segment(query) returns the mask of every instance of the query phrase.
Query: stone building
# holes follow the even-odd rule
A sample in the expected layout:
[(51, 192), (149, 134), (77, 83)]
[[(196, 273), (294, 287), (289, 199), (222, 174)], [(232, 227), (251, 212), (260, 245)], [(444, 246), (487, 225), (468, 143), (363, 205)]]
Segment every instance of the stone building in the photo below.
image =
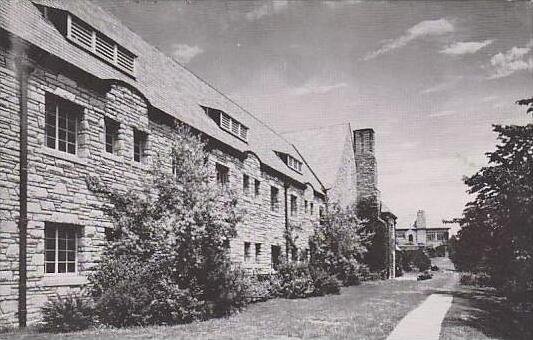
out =
[[(39, 308), (51, 295), (62, 294), (85, 284), (87, 270), (96, 263), (106, 240), (106, 229), (113, 226), (101, 209), (102, 203), (86, 186), (87, 175), (97, 176), (117, 189), (138, 188), (156, 158), (167, 154), (176, 132), (174, 123), (181, 122), (207, 137), (210, 154), (208, 162), (219, 184), (239, 194), (239, 203), (247, 212), (245, 220), (238, 227), (238, 235), (230, 244), (231, 258), (251, 271), (270, 272), (285, 251), (284, 231), (289, 223), (301, 225), (297, 252), (303, 257), (307, 252), (309, 235), (327, 201), (329, 180), (324, 180), (293, 144), (220, 92), (150, 45), (101, 8), (85, 1), (11, 0), (0, 2), (0, 217), (0, 326), (37, 320)], [(332, 193), (333, 200), (355, 201), (361, 190), (377, 192), (377, 182), (366, 185), (366, 174), (358, 175), (366, 163), (358, 167), (353, 147), (364, 142), (357, 130), (354, 135), (349, 128), (338, 163), (339, 170)], [(165, 171), (173, 171), (170, 156)]]
[(411, 227), (396, 228), (396, 241), (401, 250), (408, 250), (428, 248), (433, 248), (447, 244), (449, 236), (449, 227), (428, 227), (426, 221), (426, 216), (424, 210), (418, 210), (416, 219)]

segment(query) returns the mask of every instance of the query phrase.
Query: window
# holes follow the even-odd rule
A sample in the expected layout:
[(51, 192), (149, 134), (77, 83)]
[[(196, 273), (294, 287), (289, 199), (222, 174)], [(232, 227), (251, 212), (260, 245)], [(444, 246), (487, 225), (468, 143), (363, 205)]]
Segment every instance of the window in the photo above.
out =
[(308, 212), (308, 202), (306, 199), (304, 202), (304, 211), (306, 215)]
[(436, 241), (436, 234), (433, 232), (427, 232), (427, 240), (430, 241)]
[(446, 232), (441, 232), (437, 233), (436, 237), (438, 241), (446, 241), (448, 238), (448, 233)]
[(45, 273), (49, 274), (64, 273), (77, 273), (78, 231), (76, 227), (68, 225), (51, 223), (45, 223)]
[(411, 233), (409, 236), (408, 234), (408, 239), (411, 244), (413, 241), (413, 236)]
[(134, 128), (134, 161), (139, 162), (140, 162), (144, 159), (145, 155), (146, 148), (147, 134), (141, 131)]
[(294, 263), (295, 262), (298, 260), (298, 252), (297, 248), (293, 246), (291, 249), (291, 259)]
[(249, 242), (244, 242), (244, 262), (250, 262), (251, 258), (251, 243)]
[(220, 127), (228, 132), (241, 139), (247, 142), (248, 131), (249, 129), (241, 123), (231, 117), (225, 113), (219, 110), (220, 116)]
[(130, 74), (134, 74), (136, 56), (126, 49), (85, 23), (74, 16), (68, 15), (67, 20), (67, 38), (79, 46), (91, 52), (107, 62)]
[(81, 108), (74, 104), (65, 100), (50, 94), (46, 94), (45, 101), (45, 132), (46, 146), (53, 149), (72, 154), (76, 154), (77, 148), (79, 123), (81, 115)]
[(297, 215), (297, 197), (295, 195), (291, 195), (290, 197), (290, 201), (291, 205), (290, 206), (291, 216), (293, 216)]
[(117, 147), (119, 127), (119, 123), (111, 119), (106, 117), (104, 121), (105, 125), (105, 144), (106, 152), (114, 154), (118, 153), (117, 152)]
[(314, 214), (314, 204), (312, 201), (310, 204), (310, 215), (313, 216)]
[(256, 243), (255, 246), (255, 263), (259, 263), (260, 262), (261, 252), (261, 243)]
[(272, 186), (271, 189), (271, 211), (278, 211), (279, 207), (279, 189), (275, 187)]
[(276, 245), (272, 245), (271, 248), (271, 265), (274, 270), (277, 270), (281, 262), (281, 247)]
[(245, 174), (243, 176), (243, 192), (246, 196), (247, 195), (249, 194), (250, 180), (249, 176)]
[(290, 155), (287, 155), (287, 165), (292, 169), (296, 171), (301, 172), (302, 170), (302, 162), (298, 160)]
[(216, 176), (217, 184), (221, 187), (227, 187), (229, 183), (229, 168), (218, 163), (216, 165)]
[(254, 185), (254, 192), (256, 197), (260, 195), (260, 181), (256, 179), (255, 178)]

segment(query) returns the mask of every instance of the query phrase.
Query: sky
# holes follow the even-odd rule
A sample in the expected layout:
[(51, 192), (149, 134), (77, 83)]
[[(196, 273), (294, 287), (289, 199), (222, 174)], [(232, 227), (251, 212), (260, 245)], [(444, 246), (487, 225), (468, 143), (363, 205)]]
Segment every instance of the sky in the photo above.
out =
[(485, 153), (494, 150), (497, 140), (491, 124), (525, 124), (533, 120), (514, 101), (533, 95), (533, 1), (243, 1), (184, 1), (94, 0), (102, 7), (110, 11), (136, 33), (235, 100), (252, 113), (280, 132), (314, 128), (349, 122), (353, 128), (374, 128), (376, 135), (376, 153), (382, 199), (398, 217), (398, 225), (403, 227), (412, 225), (418, 209), (426, 210), (429, 226), (441, 226), (443, 219), (459, 217), (469, 197), (462, 179), (473, 174), (486, 163)]

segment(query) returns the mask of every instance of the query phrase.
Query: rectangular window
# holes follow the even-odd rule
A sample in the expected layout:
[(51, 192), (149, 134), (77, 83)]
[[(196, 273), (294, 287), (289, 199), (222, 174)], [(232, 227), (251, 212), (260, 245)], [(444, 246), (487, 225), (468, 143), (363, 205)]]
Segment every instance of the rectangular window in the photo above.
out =
[(244, 242), (244, 262), (250, 262), (251, 258), (251, 243), (249, 242)]
[(114, 154), (118, 153), (117, 152), (117, 147), (119, 127), (120, 126), (118, 122), (117, 122), (112, 119), (106, 117), (104, 121), (105, 123), (105, 144), (106, 152)]
[(294, 263), (295, 262), (298, 260), (298, 251), (296, 247), (292, 247), (291, 250), (291, 259)]
[(306, 215), (308, 212), (308, 202), (306, 199), (304, 202), (304, 211)]
[(80, 107), (63, 99), (50, 94), (46, 94), (45, 99), (45, 137), (47, 147), (72, 154), (76, 154), (78, 138), (78, 128), (82, 110)]
[(272, 245), (271, 248), (271, 265), (274, 270), (277, 270), (281, 262), (281, 247), (276, 245)]
[(45, 223), (45, 273), (49, 274), (64, 273), (77, 273), (78, 231), (76, 227), (68, 225), (51, 223)]
[(145, 156), (146, 148), (147, 134), (139, 130), (134, 128), (134, 161), (138, 162), (142, 162)]
[(256, 243), (255, 246), (255, 263), (259, 263), (260, 262), (261, 252), (261, 243)]
[(249, 176), (245, 174), (243, 176), (243, 192), (246, 196), (247, 195), (249, 194), (250, 180)]
[(229, 168), (221, 164), (217, 163), (216, 166), (216, 176), (217, 184), (221, 187), (227, 187), (229, 184)]
[(314, 204), (312, 201), (310, 204), (310, 215), (313, 216), (314, 214)]
[(271, 189), (271, 211), (278, 211), (279, 207), (279, 189), (275, 187), (272, 186)]
[(291, 195), (290, 198), (290, 206), (291, 216), (296, 216), (297, 214), (297, 197), (295, 195)]
[(254, 185), (254, 192), (256, 197), (260, 195), (260, 181), (256, 179), (255, 178)]

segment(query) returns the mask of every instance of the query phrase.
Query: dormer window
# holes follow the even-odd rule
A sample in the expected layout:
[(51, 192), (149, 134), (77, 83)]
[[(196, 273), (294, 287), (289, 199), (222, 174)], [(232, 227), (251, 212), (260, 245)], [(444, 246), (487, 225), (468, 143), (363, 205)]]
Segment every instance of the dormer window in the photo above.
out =
[(135, 65), (135, 55), (103, 34), (95, 30), (90, 26), (79, 19), (69, 14), (67, 16), (67, 26), (66, 35), (68, 39), (77, 45), (91, 52), (107, 62), (131, 75), (134, 75)]
[(299, 172), (302, 172), (302, 162), (298, 160), (290, 155), (287, 155), (287, 165), (292, 169)]
[(230, 133), (243, 141), (247, 141), (248, 133), (249, 128), (247, 127), (224, 112), (220, 110), (215, 109), (206, 107), (203, 107), (207, 114), (224, 130)]

